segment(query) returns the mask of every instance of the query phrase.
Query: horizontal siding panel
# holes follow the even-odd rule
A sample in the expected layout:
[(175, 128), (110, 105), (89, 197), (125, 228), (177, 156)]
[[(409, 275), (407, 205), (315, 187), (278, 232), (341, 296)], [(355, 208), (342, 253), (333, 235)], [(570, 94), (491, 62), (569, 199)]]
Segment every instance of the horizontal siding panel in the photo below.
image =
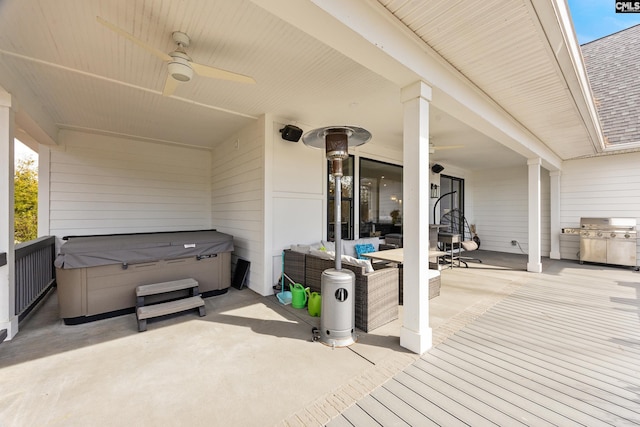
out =
[(95, 172), (79, 173), (72, 169), (60, 172), (52, 172), (50, 174), (52, 181), (66, 183), (74, 183), (78, 181), (89, 184), (120, 185), (125, 187), (130, 186), (147, 186), (152, 187), (172, 185), (172, 183), (188, 183), (194, 185), (202, 184), (202, 177), (205, 173), (198, 175), (190, 175), (179, 173), (167, 173), (160, 171), (113, 170), (107, 175), (103, 169), (102, 173), (98, 173), (98, 167)]
[(235, 211), (219, 212), (213, 212), (218, 220), (252, 221), (262, 222), (262, 210), (249, 211), (245, 210), (233, 210)]
[[(259, 200), (263, 200), (263, 189), (264, 183), (262, 178), (248, 181), (236, 182), (230, 182), (227, 186), (223, 187), (219, 187), (215, 189), (213, 193), (217, 199), (220, 196), (232, 195), (236, 193), (248, 192), (252, 192), (254, 195), (256, 191), (261, 195)], [(217, 203), (223, 203), (219, 199)]]
[(64, 130), (60, 133), (67, 151), (55, 151), (51, 153), (61, 158), (55, 163), (65, 163), (63, 159), (67, 156), (71, 158), (76, 157), (98, 161), (110, 159), (130, 161), (139, 158), (143, 165), (148, 163), (161, 164), (171, 167), (188, 167), (192, 164), (195, 168), (208, 169), (210, 164), (210, 150), (189, 148), (172, 145), (156, 143), (73, 131)]
[[(504, 252), (519, 253), (528, 251), (528, 225), (529, 218), (528, 195), (528, 168), (524, 167), (482, 171), (475, 172), (471, 178), (465, 182), (472, 186), (473, 202), (473, 215), (467, 218), (470, 223), (475, 223), (481, 242), (481, 249), (494, 250)], [(541, 172), (541, 251), (543, 256), (548, 256), (550, 249), (550, 200), (549, 176), (543, 168)], [(511, 240), (517, 240), (521, 246), (511, 246)]]
[(50, 197), (50, 229), (53, 234), (94, 234), (153, 231), (172, 231), (184, 229), (205, 229), (210, 227), (211, 196), (210, 189), (210, 152), (202, 150), (78, 132), (65, 131), (61, 133), (62, 145), (51, 150)]
[[(92, 219), (100, 218), (119, 219), (129, 220), (130, 219), (145, 219), (153, 220), (167, 218), (167, 211), (152, 209), (154, 210), (138, 211), (125, 210), (119, 211), (109, 211), (100, 216), (99, 213), (93, 212)], [(80, 221), (86, 219), (89, 211), (73, 210), (57, 210), (51, 219), (54, 220), (69, 220)], [(200, 221), (206, 216), (201, 208), (200, 210), (191, 210), (171, 211), (172, 218), (181, 220), (186, 219), (196, 219)]]
[[(189, 219), (181, 218), (171, 218), (165, 217), (160, 219), (141, 218), (137, 219), (127, 219), (125, 223), (121, 218), (111, 219), (107, 218), (90, 220), (91, 219), (73, 220), (73, 229), (79, 229), (93, 230), (87, 234), (106, 234), (98, 230), (111, 230), (118, 229), (125, 224), (126, 228), (135, 230), (152, 229), (165, 226), (168, 220), (172, 221), (176, 230), (185, 229), (195, 229), (200, 228), (203, 220), (202, 218)], [(59, 221), (52, 219), (50, 227), (62, 230), (70, 223), (67, 220)]]
[[(210, 179), (211, 197), (211, 221), (212, 227), (234, 236), (234, 255), (251, 262), (248, 287), (263, 295), (271, 290), (271, 278), (265, 274), (266, 268), (264, 262), (264, 119), (258, 121), (244, 129), (237, 135), (231, 137), (217, 147), (211, 159), (211, 175)], [(238, 141), (238, 149), (236, 149), (236, 141)]]
[(226, 194), (220, 194), (220, 192), (215, 192), (215, 210), (218, 211), (221, 206), (228, 204), (232, 204), (240, 202), (253, 202), (257, 203), (262, 207), (262, 196), (263, 192), (261, 188), (259, 189), (249, 190), (247, 191), (230, 193)]
[[(177, 153), (173, 154), (174, 158), (172, 163), (169, 159), (160, 159), (157, 155), (151, 158), (141, 154), (137, 158), (130, 155), (125, 156), (119, 155), (110, 157), (105, 153), (97, 153), (93, 150), (86, 150), (84, 156), (82, 151), (70, 155), (69, 153), (52, 151), (52, 157), (55, 162), (52, 166), (52, 172), (65, 171), (71, 169), (79, 173), (100, 174), (108, 175), (115, 171), (129, 171), (134, 170), (142, 172), (168, 173), (190, 175), (197, 175), (209, 169), (206, 161), (209, 155), (205, 152), (198, 152), (198, 156), (193, 155), (181, 156)], [(80, 158), (90, 161), (92, 166), (77, 163)]]
[(255, 148), (242, 155), (239, 155), (235, 153), (231, 154), (222, 162), (218, 163), (214, 162), (212, 167), (217, 175), (222, 176), (226, 175), (235, 176), (245, 170), (254, 169), (260, 169), (263, 167), (262, 162), (263, 157), (261, 149)]
[(264, 188), (264, 178), (262, 175), (262, 171), (258, 169), (254, 169), (252, 170), (248, 170), (243, 175), (241, 180), (226, 176), (217, 181), (213, 186), (213, 191), (223, 191), (232, 188), (238, 188), (240, 189), (244, 187), (253, 189), (258, 188)]
[(94, 192), (89, 193), (80, 191), (68, 192), (70, 191), (57, 191), (52, 199), (58, 201), (74, 201), (93, 202), (106, 201), (111, 196), (123, 202), (162, 202), (169, 200), (175, 203), (186, 203), (196, 200), (201, 200), (204, 189), (199, 191), (191, 190), (185, 191), (167, 189), (138, 189), (135, 193), (119, 194), (113, 188), (112, 191)]
[(175, 197), (180, 198), (184, 197), (191, 198), (202, 197), (202, 193), (208, 193), (208, 187), (205, 185), (194, 186), (185, 184), (181, 186), (174, 183), (166, 187), (159, 186), (155, 187), (133, 186), (112, 186), (90, 185), (80, 183), (74, 184), (52, 183), (50, 187), (56, 198), (61, 199), (68, 198), (75, 199), (79, 197), (78, 195), (87, 195), (89, 201), (92, 195), (104, 196), (109, 195), (120, 195), (124, 197), (138, 196), (139, 197), (159, 197), (165, 200), (171, 200)]
[(57, 210), (65, 211), (70, 210), (81, 212), (90, 212), (94, 215), (96, 212), (100, 212), (107, 216), (112, 212), (125, 211), (138, 212), (140, 216), (144, 216), (146, 211), (152, 210), (157, 211), (163, 211), (167, 213), (187, 211), (203, 212), (203, 217), (207, 215), (203, 211), (206, 206), (202, 203), (196, 204), (168, 203), (150, 203), (146, 204), (142, 203), (110, 202), (99, 202), (90, 204), (81, 202), (51, 202), (51, 217), (54, 218)]
[(223, 204), (217, 203), (212, 210), (212, 214), (216, 215), (219, 213), (229, 212), (244, 211), (242, 210), (251, 211), (258, 211), (262, 212), (263, 205), (258, 201), (251, 199), (253, 200), (230, 202)]
[[(624, 155), (612, 155), (586, 159), (567, 161), (564, 165), (561, 177), (561, 227), (578, 227), (581, 217), (631, 217), (640, 222), (640, 165), (640, 153), (628, 153)], [(560, 238), (560, 249), (561, 257), (567, 259), (579, 259), (579, 236), (563, 235)], [(636, 255), (640, 260), (640, 247), (637, 246)]]

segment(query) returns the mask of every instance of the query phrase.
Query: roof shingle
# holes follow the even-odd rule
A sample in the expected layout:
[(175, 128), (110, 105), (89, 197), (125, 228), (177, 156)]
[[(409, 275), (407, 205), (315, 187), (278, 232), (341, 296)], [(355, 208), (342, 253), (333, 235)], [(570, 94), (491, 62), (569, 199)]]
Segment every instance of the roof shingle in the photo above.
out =
[(640, 24), (627, 29), (585, 44), (581, 46), (583, 56), (599, 116), (607, 144), (612, 145), (625, 143), (640, 142), (640, 51), (637, 47), (640, 43)]

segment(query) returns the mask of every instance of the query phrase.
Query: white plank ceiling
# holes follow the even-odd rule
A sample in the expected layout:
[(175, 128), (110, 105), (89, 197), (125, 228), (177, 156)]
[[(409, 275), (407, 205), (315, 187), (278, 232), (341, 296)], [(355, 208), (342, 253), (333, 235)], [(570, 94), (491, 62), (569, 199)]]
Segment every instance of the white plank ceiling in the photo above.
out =
[[(397, 148), (402, 146), (402, 108), (398, 86), (247, 0), (109, 0), (1, 0), (0, 5), (0, 85), (16, 96), (20, 107), (36, 119), (46, 117), (59, 129), (76, 129), (212, 148), (266, 112), (303, 127), (345, 123), (367, 127), (374, 135), (373, 143)], [(562, 159), (593, 153), (593, 143), (559, 73), (530, 1), (520, 0), (507, 9), (500, 0), (473, 2), (475, 7), (468, 7), (469, 2), (383, 0), (379, 3), (552, 150)], [(503, 165), (525, 164), (526, 159), (433, 107), (431, 128), (437, 146), (465, 144), (465, 149), (436, 151), (432, 157), (436, 161), (446, 161), (471, 169), (500, 160)], [(98, 15), (161, 51), (170, 53), (175, 47), (170, 34), (178, 30), (187, 33), (193, 41), (186, 51), (196, 62), (252, 76), (258, 83), (250, 85), (195, 76), (191, 81), (180, 85), (172, 97), (161, 96), (168, 67), (160, 59), (97, 22)]]

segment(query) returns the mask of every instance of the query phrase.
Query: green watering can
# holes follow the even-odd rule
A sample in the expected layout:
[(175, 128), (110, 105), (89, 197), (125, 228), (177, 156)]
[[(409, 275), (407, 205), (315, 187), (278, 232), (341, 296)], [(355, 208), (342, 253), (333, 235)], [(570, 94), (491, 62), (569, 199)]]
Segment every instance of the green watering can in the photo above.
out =
[(310, 288), (304, 288), (300, 283), (296, 283), (289, 286), (292, 294), (292, 299), (291, 303), (293, 308), (305, 308), (307, 301), (307, 290)]
[(319, 317), (321, 314), (321, 297), (320, 293), (316, 292), (310, 292), (309, 288), (306, 289), (308, 301), (308, 309), (309, 315), (315, 317)]

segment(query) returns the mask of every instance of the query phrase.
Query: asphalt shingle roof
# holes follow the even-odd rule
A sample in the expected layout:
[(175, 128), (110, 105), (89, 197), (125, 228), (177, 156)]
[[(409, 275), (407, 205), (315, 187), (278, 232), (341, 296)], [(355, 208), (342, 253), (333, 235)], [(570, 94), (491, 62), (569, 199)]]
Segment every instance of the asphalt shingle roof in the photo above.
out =
[(640, 24), (627, 29), (585, 44), (581, 46), (583, 56), (588, 75), (606, 140), (610, 145), (634, 142), (640, 142), (640, 50)]

